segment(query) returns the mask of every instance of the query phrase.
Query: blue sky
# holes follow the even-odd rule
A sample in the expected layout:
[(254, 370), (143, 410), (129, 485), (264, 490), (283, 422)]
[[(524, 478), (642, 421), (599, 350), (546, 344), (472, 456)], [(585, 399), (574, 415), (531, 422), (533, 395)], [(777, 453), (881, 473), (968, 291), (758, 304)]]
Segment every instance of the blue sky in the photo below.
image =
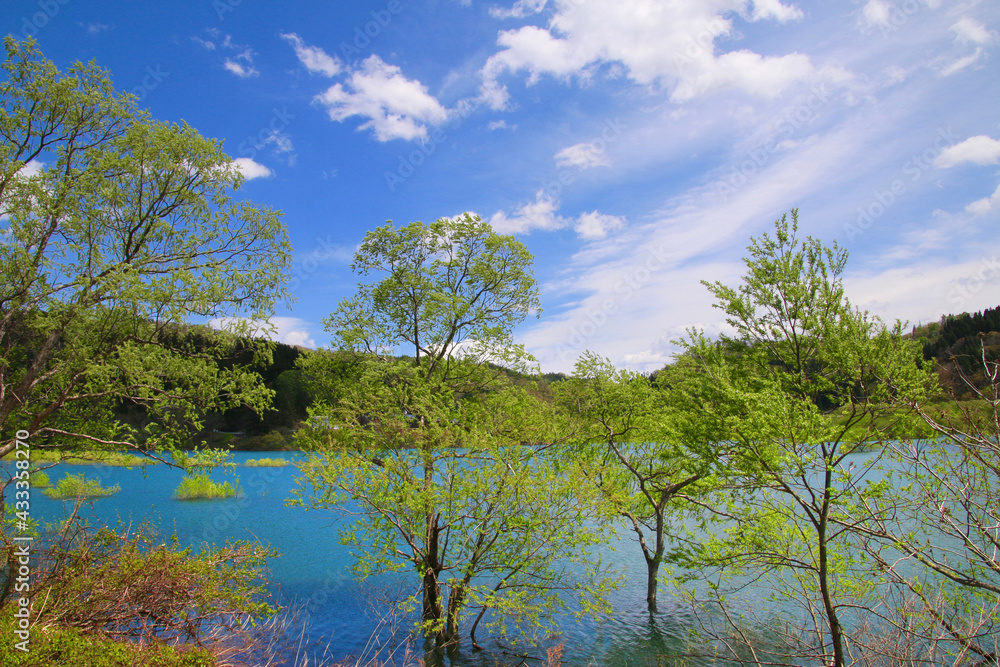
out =
[(314, 346), (329, 342), (319, 322), (355, 287), (349, 259), (366, 232), (390, 219), (401, 224), (471, 211), (523, 241), (534, 255), (544, 312), (521, 326), (518, 335), (546, 371), (568, 371), (585, 348), (607, 356), (617, 365), (650, 371), (670, 361), (676, 339), (692, 326), (716, 335), (725, 325), (700, 280), (738, 282), (745, 246), (786, 210), (799, 207), (802, 231), (851, 251), (845, 283), (852, 302), (884, 318), (915, 322), (1000, 305), (1000, 3), (897, 0), (798, 2), (775, 0), (502, 0), (381, 0), (362, 2), (207, 0), (152, 3), (121, 0), (4, 0), (0, 12), (4, 34), (35, 35), (44, 54), (62, 67), (91, 58), (111, 71), (117, 88), (133, 91), (158, 120), (186, 121), (208, 137), (219, 138), (248, 178), (241, 195), (282, 211), (296, 252), (291, 289), (297, 301), (273, 320), (283, 341)]

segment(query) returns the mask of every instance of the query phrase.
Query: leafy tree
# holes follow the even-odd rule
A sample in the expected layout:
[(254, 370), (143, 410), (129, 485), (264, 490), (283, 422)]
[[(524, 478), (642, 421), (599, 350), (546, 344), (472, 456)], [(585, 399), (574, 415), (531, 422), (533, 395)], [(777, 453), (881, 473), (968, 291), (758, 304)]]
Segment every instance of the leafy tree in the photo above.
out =
[(987, 379), (984, 387), (968, 376), (961, 376), (967, 391), (975, 397), (975, 401), (956, 401), (950, 411), (931, 407), (911, 392), (899, 392), (898, 401), (913, 410), (930, 429), (932, 439), (888, 442), (885, 478), (858, 485), (851, 528), (861, 535), (860, 544), (891, 591), (879, 612), (896, 641), (887, 643), (882, 635), (867, 638), (870, 652), (880, 652), (896, 662), (906, 659), (915, 647), (934, 662), (985, 664), (995, 662), (1000, 654), (1000, 491), (997, 481), (1000, 477), (1000, 364), (988, 358), (983, 340), (980, 360)]
[[(94, 64), (77, 63), (63, 73), (41, 55), (32, 39), (21, 43), (8, 36), (0, 93), (0, 378), (0, 458), (15, 450), (14, 432), (23, 428), (36, 448), (86, 440), (87, 447), (174, 447), (198, 427), (204, 412), (245, 404), (263, 410), (271, 397), (256, 375), (240, 367), (222, 368), (215, 361), (237, 348), (235, 335), (206, 333), (207, 348), (179, 335), (190, 318), (245, 317), (264, 321), (284, 292), (290, 247), (278, 213), (231, 196), (244, 180), (217, 141), (207, 140), (186, 124), (159, 123), (137, 108), (134, 96), (116, 92), (107, 73)], [(145, 417), (138, 426), (116, 416), (123, 406), (140, 410)], [(257, 354), (270, 354), (260, 341)]]
[[(475, 647), (475, 632), (484, 617), (502, 630), (509, 618), (523, 627), (542, 623), (553, 607), (564, 603), (564, 591), (575, 591), (586, 604), (600, 603), (602, 588), (592, 586), (588, 549), (599, 538), (587, 520), (592, 506), (578, 471), (545, 454), (542, 443), (551, 442), (556, 417), (549, 406), (520, 387), (512, 386), (498, 363), (525, 369), (531, 359), (512, 340), (512, 328), (539, 305), (529, 252), (513, 237), (496, 235), (487, 224), (468, 215), (396, 228), (391, 223), (367, 234), (352, 265), (359, 274), (382, 273), (381, 281), (360, 283), (356, 296), (343, 302), (325, 323), (341, 352), (337, 355), (310, 355), (306, 375), (318, 375), (325, 363), (347, 381), (338, 387), (318, 386), (310, 429), (304, 430), (299, 442), (316, 450), (305, 466), (299, 501), (312, 508), (335, 508), (349, 498), (359, 509), (359, 521), (344, 536), (357, 550), (356, 572), (364, 576), (390, 571), (410, 571), (418, 577), (421, 623), (434, 661), (443, 649), (457, 649), (464, 620), (476, 613), (470, 632)], [(575, 560), (583, 571), (566, 569)]]
[[(881, 426), (898, 416), (891, 403), (897, 390), (917, 391), (927, 376), (918, 369), (919, 349), (902, 338), (899, 324), (891, 328), (850, 306), (840, 281), (847, 254), (835, 245), (825, 248), (816, 238), (798, 239), (797, 211), (793, 210), (790, 224), (786, 216), (775, 222), (775, 234), (752, 239), (745, 262), (747, 269), (738, 288), (705, 282), (735, 333), (714, 343), (697, 334), (684, 341), (686, 351), (699, 361), (722, 406), (720, 410), (732, 444), (730, 464), (749, 480), (751, 488), (717, 510), (732, 521), (725, 535), (709, 539), (697, 558), (720, 568), (715, 593), (724, 597), (727, 583), (742, 588), (741, 573), (773, 588), (773, 599), (807, 612), (809, 622), (787, 633), (785, 649), (800, 657), (840, 666), (850, 662), (844, 615), (876, 592), (852, 533), (845, 528), (845, 510), (856, 482), (868, 476), (878, 457), (855, 457), (881, 436)], [(796, 626), (794, 616), (784, 620)]]
[(674, 387), (658, 388), (646, 377), (632, 371), (615, 369), (610, 361), (588, 352), (577, 361), (574, 376), (555, 385), (559, 404), (576, 418), (578, 429), (568, 445), (566, 456), (581, 458), (589, 477), (599, 490), (611, 513), (623, 518), (637, 540), (647, 566), (647, 603), (651, 612), (656, 610), (660, 566), (664, 561), (668, 543), (678, 532), (670, 530), (672, 520), (679, 519), (684, 511), (692, 509), (685, 501), (691, 495), (696, 496), (714, 485), (713, 471), (719, 458), (719, 444), (725, 439), (700, 396), (677, 391), (685, 382), (684, 360), (660, 375), (661, 382), (673, 381)]

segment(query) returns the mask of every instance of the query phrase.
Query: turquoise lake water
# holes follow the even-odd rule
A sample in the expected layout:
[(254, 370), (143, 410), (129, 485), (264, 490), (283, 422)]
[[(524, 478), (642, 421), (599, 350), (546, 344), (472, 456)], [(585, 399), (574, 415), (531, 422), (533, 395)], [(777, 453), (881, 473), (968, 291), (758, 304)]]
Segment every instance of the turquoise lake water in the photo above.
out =
[[(171, 498), (184, 473), (160, 464), (130, 469), (114, 467), (60, 465), (47, 471), (53, 484), (67, 474), (84, 472), (88, 478), (99, 478), (105, 486), (120, 485), (118, 494), (86, 504), (81, 513), (93, 523), (106, 524), (152, 522), (166, 538), (175, 533), (183, 545), (223, 544), (226, 540), (256, 540), (278, 549), (281, 555), (270, 561), (268, 577), (273, 595), (282, 603), (300, 605), (309, 621), (292, 629), (303, 637), (301, 655), (324, 655), (329, 659), (370, 658), (380, 646), (382, 655), (405, 644), (414, 618), (396, 618), (392, 624), (380, 623), (394, 600), (414, 593), (415, 578), (404, 574), (376, 577), (360, 583), (349, 569), (353, 561), (349, 548), (339, 543), (338, 530), (348, 519), (333, 511), (310, 511), (286, 505), (299, 471), (294, 465), (277, 468), (238, 467), (233, 473), (214, 472), (212, 477), (221, 480), (237, 475), (245, 495), (239, 498), (207, 501), (179, 501)], [(558, 618), (559, 632), (542, 640), (540, 647), (510, 647), (491, 640), (481, 628), (476, 637), (487, 650), (476, 654), (468, 647), (467, 634), (459, 664), (474, 667), (518, 662), (503, 650), (543, 657), (545, 647), (564, 642), (563, 664), (616, 667), (667, 664), (655, 657), (667, 648), (678, 648), (678, 639), (688, 635), (691, 619), (686, 609), (661, 590), (660, 609), (652, 619), (645, 604), (646, 567), (637, 546), (623, 532), (623, 539), (603, 552), (603, 559), (625, 574), (625, 584), (610, 597), (614, 611), (608, 618), (579, 620), (567, 614)], [(66, 516), (73, 503), (49, 499), (39, 491), (32, 491), (31, 516), (42, 521), (53, 521)], [(290, 452), (236, 452), (233, 459), (239, 464), (250, 458), (279, 457), (294, 461), (303, 455)]]

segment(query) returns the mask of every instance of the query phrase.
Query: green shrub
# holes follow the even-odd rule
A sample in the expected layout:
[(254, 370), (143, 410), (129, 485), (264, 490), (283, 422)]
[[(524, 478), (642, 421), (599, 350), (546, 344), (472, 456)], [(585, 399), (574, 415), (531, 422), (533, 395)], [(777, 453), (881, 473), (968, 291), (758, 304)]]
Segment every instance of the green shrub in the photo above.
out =
[(15, 627), (14, 605), (0, 603), (0, 665), (14, 667), (130, 667), (137, 665), (160, 667), (213, 667), (216, 663), (212, 655), (231, 654), (233, 650), (252, 651), (258, 637), (247, 630), (274, 616), (277, 610), (271, 606), (262, 573), (266, 560), (277, 553), (256, 543), (238, 542), (196, 553), (190, 548), (182, 548), (176, 539), (166, 541), (145, 526), (120, 530), (89, 530), (77, 519), (47, 546), (40, 546), (33, 555), (35, 581), (31, 588), (33, 625), (27, 653), (14, 647), (22, 639), (9, 630)]
[(51, 482), (47, 474), (43, 471), (36, 471), (31, 473), (30, 478), (30, 486), (35, 489), (44, 489), (51, 486)]
[(244, 465), (248, 467), (283, 467), (289, 464), (288, 460), (277, 458), (262, 458), (258, 459), (248, 459)]
[(276, 429), (262, 435), (253, 436), (249, 436), (242, 439), (238, 446), (241, 450), (266, 451), (276, 451), (288, 449), (291, 445), (292, 439), (290, 429)]
[(185, 475), (175, 492), (174, 497), (180, 500), (207, 499), (219, 499), (235, 497), (240, 494), (239, 482), (234, 486), (228, 482), (219, 483), (212, 480), (207, 473), (197, 473), (192, 475)]
[(98, 479), (86, 479), (85, 475), (82, 473), (78, 475), (68, 475), (60, 480), (55, 487), (45, 489), (43, 493), (47, 496), (54, 499), (89, 498), (109, 496), (120, 491), (120, 486), (103, 487)]
[(140, 456), (115, 452), (89, 450), (85, 451), (70, 451), (37, 449), (32, 451), (32, 460), (36, 462), (57, 462), (72, 465), (100, 465), (129, 467), (155, 464), (155, 460)]
[(27, 652), (15, 649), (13, 645), (21, 640), (6, 630), (14, 625), (11, 605), (0, 614), (5, 631), (0, 634), (0, 663), (6, 667), (131, 667), (136, 664), (152, 667), (212, 667), (216, 664), (208, 650), (197, 648), (177, 648), (160, 644), (142, 645), (126, 641), (115, 640), (101, 635), (86, 635), (75, 629), (53, 626), (41, 629), (36, 626), (32, 631)]

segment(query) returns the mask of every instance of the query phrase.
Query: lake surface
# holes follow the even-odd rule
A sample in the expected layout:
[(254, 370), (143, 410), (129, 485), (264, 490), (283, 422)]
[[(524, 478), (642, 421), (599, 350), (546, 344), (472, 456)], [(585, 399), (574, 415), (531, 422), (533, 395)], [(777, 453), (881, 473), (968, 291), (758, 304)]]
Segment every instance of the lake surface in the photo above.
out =
[[(273, 595), (283, 604), (300, 605), (307, 621), (292, 628), (293, 635), (302, 637), (301, 655), (331, 659), (364, 658), (366, 662), (380, 649), (382, 660), (394, 649), (401, 656), (414, 617), (385, 619), (394, 601), (414, 593), (415, 577), (402, 574), (381, 576), (360, 583), (349, 569), (353, 561), (349, 548), (339, 542), (338, 531), (348, 519), (333, 511), (310, 511), (286, 505), (299, 473), (294, 464), (279, 468), (239, 467), (232, 473), (214, 472), (212, 477), (221, 481), (238, 477), (245, 496), (233, 499), (204, 501), (176, 501), (172, 496), (184, 473), (160, 464), (131, 469), (103, 466), (74, 466), (62, 464), (47, 471), (53, 486), (66, 474), (85, 473), (88, 478), (99, 478), (104, 486), (121, 486), (119, 493), (85, 505), (80, 514), (97, 524), (152, 522), (166, 538), (175, 533), (183, 545), (223, 544), (228, 540), (256, 540), (276, 548), (282, 555), (270, 561), (268, 576)], [(601, 557), (625, 575), (624, 585), (610, 597), (614, 611), (606, 618), (579, 620), (566, 613), (558, 617), (559, 633), (542, 638), (540, 647), (510, 647), (490, 640), (482, 627), (476, 635), (485, 652), (475, 653), (468, 647), (467, 632), (463, 639), (466, 645), (458, 664), (478, 667), (516, 663), (520, 660), (502, 652), (506, 650), (544, 657), (544, 648), (564, 642), (563, 664), (572, 666), (595, 665), (615, 667), (671, 664), (655, 657), (681, 646), (693, 622), (684, 606), (674, 603), (661, 588), (659, 613), (652, 620), (645, 606), (646, 569), (638, 548), (623, 531), (621, 539), (604, 550)], [(73, 502), (48, 499), (40, 490), (31, 492), (32, 517), (49, 522), (65, 517)], [(234, 452), (235, 463), (263, 457), (302, 460), (303, 454), (291, 452)]]

